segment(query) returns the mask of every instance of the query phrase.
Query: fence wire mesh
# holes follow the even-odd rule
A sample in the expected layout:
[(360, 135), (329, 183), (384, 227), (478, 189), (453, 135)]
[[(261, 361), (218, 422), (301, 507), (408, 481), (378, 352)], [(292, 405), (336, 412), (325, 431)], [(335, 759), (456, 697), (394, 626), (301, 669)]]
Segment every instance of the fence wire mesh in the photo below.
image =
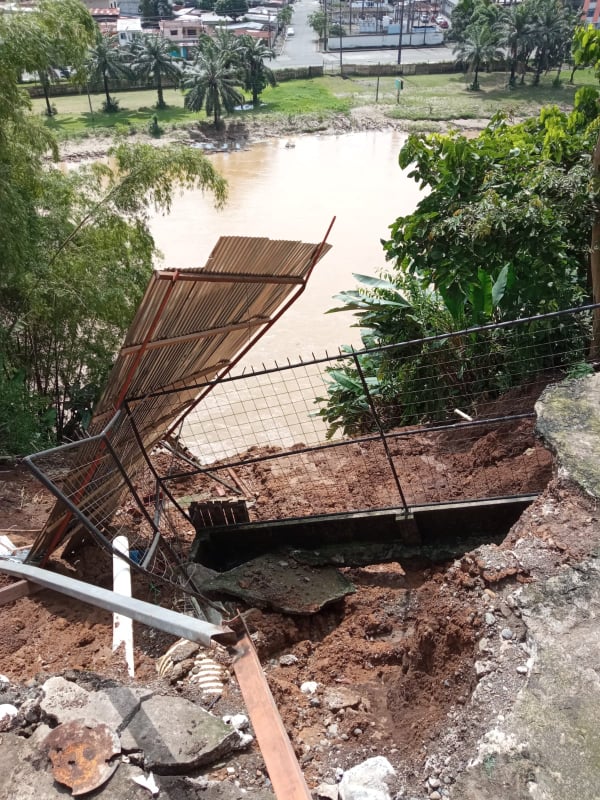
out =
[(534, 405), (545, 385), (585, 362), (590, 333), (590, 307), (495, 325), (275, 367), (229, 377), (213, 387), (197, 385), (206, 396), (183, 421), (178, 432), (189, 456), (188, 468), (174, 469), (164, 482), (173, 489), (180, 482), (195, 498), (210, 499), (218, 482), (240, 478), (250, 505), (250, 520), (268, 520), (421, 505), (527, 495), (540, 491), (550, 477), (551, 457), (534, 436)]
[(166, 434), (161, 445), (148, 454), (142, 433), (147, 407), (166, 392), (128, 399), (103, 432), (88, 439), (29, 457), (28, 465), (60, 501), (49, 520), (44, 547), (35, 555), (38, 562), (64, 540), (87, 532), (109, 553), (116, 535), (127, 534), (133, 567), (149, 579), (176, 587), (189, 597), (195, 593), (184, 568), (196, 531), (187, 512), (192, 502), (201, 510), (193, 517), (205, 527), (239, 522), (241, 507), (249, 521), (264, 521), (373, 510), (402, 509), (431, 504), (529, 495), (541, 491), (551, 476), (551, 456), (534, 435), (534, 404), (546, 385), (585, 368), (593, 306), (497, 325), (493, 325), (360, 351), (352, 351), (229, 376), (215, 384), (190, 382), (170, 392), (172, 406), (196, 393), (200, 401)]

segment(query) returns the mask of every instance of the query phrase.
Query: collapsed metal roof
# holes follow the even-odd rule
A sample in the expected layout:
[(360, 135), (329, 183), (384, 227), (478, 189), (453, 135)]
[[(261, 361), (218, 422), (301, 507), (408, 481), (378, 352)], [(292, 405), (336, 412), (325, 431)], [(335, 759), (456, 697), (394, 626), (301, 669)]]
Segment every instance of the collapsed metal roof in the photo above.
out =
[[(236, 236), (220, 238), (202, 269), (155, 271), (130, 327), (96, 408), (89, 432), (91, 438), (78, 445), (75, 465), (63, 481), (62, 492), (93, 525), (103, 528), (116, 509), (129, 480), (155, 444), (210, 390), (210, 386), (200, 391), (192, 385), (222, 379), (301, 294), (315, 265), (332, 247), (324, 241), (319, 244)], [(73, 510), (58, 501), (26, 560), (31, 563), (43, 563), (73, 527)]]

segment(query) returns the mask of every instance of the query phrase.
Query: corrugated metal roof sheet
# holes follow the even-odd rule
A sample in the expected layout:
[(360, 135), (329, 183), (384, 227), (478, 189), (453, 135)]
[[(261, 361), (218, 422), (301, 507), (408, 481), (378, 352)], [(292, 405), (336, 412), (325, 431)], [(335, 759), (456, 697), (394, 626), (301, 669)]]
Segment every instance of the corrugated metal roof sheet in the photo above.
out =
[[(202, 269), (155, 272), (125, 339), (98, 404), (90, 428), (90, 435), (98, 435), (121, 408), (127, 405), (139, 436), (139, 442), (127, 414), (121, 414), (112, 426), (108, 439), (110, 447), (129, 475), (134, 473), (149, 451), (164, 435), (172, 424), (195, 404), (199, 390), (193, 384), (217, 379), (228, 371), (302, 291), (314, 266), (329, 249), (330, 245), (245, 237), (221, 237)], [(95, 525), (104, 526), (116, 508), (126, 487), (126, 482), (104, 440), (82, 443), (75, 468), (67, 475), (62, 488), (65, 494)], [(72, 526), (72, 515), (58, 502), (47, 524), (32, 548), (28, 560), (35, 563), (45, 560)], [(163, 393), (175, 387), (178, 391)]]

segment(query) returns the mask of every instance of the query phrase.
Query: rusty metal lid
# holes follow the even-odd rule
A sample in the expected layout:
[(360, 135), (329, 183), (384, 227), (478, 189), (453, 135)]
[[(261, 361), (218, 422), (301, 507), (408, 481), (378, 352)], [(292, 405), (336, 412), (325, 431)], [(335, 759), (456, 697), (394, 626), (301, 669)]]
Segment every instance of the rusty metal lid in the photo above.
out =
[(112, 776), (119, 762), (113, 758), (121, 752), (119, 736), (102, 722), (96, 724), (82, 720), (74, 720), (60, 725), (49, 733), (42, 743), (42, 748), (46, 749), (53, 766), (53, 774), (56, 781), (71, 788), (73, 796), (83, 795), (101, 786)]

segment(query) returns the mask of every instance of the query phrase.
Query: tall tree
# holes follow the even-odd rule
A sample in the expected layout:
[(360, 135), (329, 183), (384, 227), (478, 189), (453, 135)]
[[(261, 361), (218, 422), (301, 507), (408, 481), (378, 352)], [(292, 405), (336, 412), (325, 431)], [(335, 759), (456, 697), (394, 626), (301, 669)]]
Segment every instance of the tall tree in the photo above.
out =
[(44, 92), (47, 112), (49, 116), (53, 113), (49, 97), (49, 85), (54, 81), (60, 67), (70, 66), (76, 69), (82, 66), (88, 47), (95, 39), (97, 28), (89, 12), (79, 0), (64, 0), (64, 3), (56, 0), (41, 0), (35, 13), (20, 15), (14, 26), (8, 18), (7, 27), (12, 30), (25, 30), (27, 36), (36, 46), (25, 48), (19, 62), (24, 63), (24, 70), (37, 73)]
[(510, 65), (509, 85), (514, 86), (516, 82), (516, 71), (519, 63), (525, 64), (528, 60), (532, 49), (531, 11), (531, 2), (525, 2), (504, 8), (501, 14), (498, 25), (499, 35), (499, 44), (507, 49)]
[(247, 0), (217, 0), (214, 10), (217, 15), (231, 17), (234, 21), (248, 12), (248, 4)]
[(566, 8), (561, 0), (532, 0), (532, 17), (530, 25), (532, 40), (535, 44), (535, 71), (533, 85), (539, 84), (541, 73), (556, 65), (563, 64), (565, 54), (571, 43), (575, 26), (570, 11)]
[(244, 104), (244, 96), (239, 90), (241, 83), (239, 68), (231, 65), (230, 54), (221, 52), (217, 52), (212, 48), (207, 48), (205, 52), (199, 51), (193, 64), (184, 69), (182, 85), (189, 90), (184, 99), (185, 107), (192, 111), (199, 112), (204, 108), (208, 116), (213, 116), (214, 126), (218, 126), (223, 111), (232, 112), (236, 105)]
[(134, 74), (145, 81), (154, 79), (158, 97), (156, 106), (157, 110), (167, 108), (164, 100), (162, 80), (164, 76), (177, 82), (181, 75), (181, 66), (172, 56), (170, 43), (164, 37), (152, 34), (146, 34), (132, 43), (130, 68)]
[(106, 99), (103, 107), (106, 112), (116, 111), (118, 107), (117, 102), (111, 98), (109, 90), (109, 81), (126, 78), (132, 76), (129, 64), (129, 53), (119, 46), (118, 36), (114, 35), (104, 36), (99, 33), (95, 45), (90, 48), (86, 64), (89, 77), (93, 81), (102, 81)]
[(171, 19), (173, 16), (172, 3), (168, 0), (140, 0), (139, 11), (144, 21), (156, 26), (158, 19)]
[(131, 148), (121, 146), (114, 151), (111, 165), (99, 163), (67, 173), (47, 165), (44, 158), (48, 152), (57, 156), (56, 142), (38, 118), (31, 114), (29, 97), (19, 87), (20, 74), (30, 62), (36, 43), (29, 36), (29, 14), (2, 14), (0, 22), (0, 228), (0, 452), (14, 454), (38, 449), (58, 435), (76, 435), (114, 358), (114, 352), (131, 319), (151, 271), (156, 251), (147, 223), (150, 205), (168, 211), (176, 185), (205, 187), (222, 203), (226, 186), (204, 155), (188, 148), (154, 148), (148, 145)]
[(275, 54), (273, 50), (265, 45), (263, 41), (247, 35), (239, 38), (243, 41), (242, 64), (245, 78), (244, 85), (245, 91), (252, 91), (252, 101), (255, 108), (259, 103), (259, 95), (268, 85), (275, 86), (276, 80), (273, 71), (265, 64), (265, 60), (273, 58)]
[(453, 51), (458, 60), (473, 72), (473, 80), (470, 88), (475, 91), (480, 89), (478, 76), (481, 66), (489, 63), (501, 55), (498, 47), (496, 34), (493, 28), (483, 22), (479, 22), (468, 26), (465, 32), (464, 39), (456, 44)]

